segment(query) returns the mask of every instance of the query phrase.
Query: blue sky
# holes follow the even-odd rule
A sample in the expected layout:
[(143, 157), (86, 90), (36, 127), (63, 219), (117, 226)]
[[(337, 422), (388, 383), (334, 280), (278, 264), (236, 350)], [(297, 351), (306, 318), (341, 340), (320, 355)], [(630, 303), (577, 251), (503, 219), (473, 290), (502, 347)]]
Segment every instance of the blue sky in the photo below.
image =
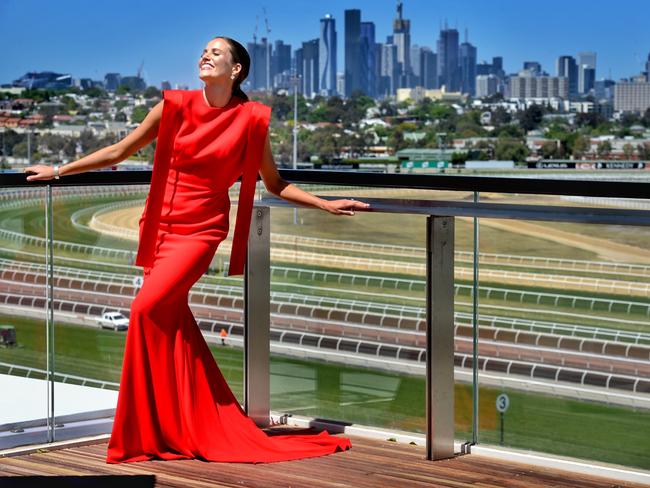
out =
[[(135, 74), (142, 61), (147, 82), (158, 86), (163, 79), (197, 88), (201, 86), (196, 67), (196, 59), (207, 41), (217, 34), (230, 36), (244, 42), (251, 41), (258, 14), (258, 38), (265, 34), (263, 7), (267, 10), (272, 40), (281, 39), (295, 47), (303, 41), (319, 37), (319, 18), (329, 13), (335, 17), (338, 36), (338, 71), (343, 71), (344, 9), (359, 8), (362, 12), (362, 20), (375, 22), (378, 41), (384, 42), (392, 27), (396, 2), (391, 0), (331, 0), (324, 2), (289, 0), (190, 0), (183, 2), (168, 0), (147, 1), (141, 0), (0, 0), (0, 83), (6, 83), (31, 70), (51, 70), (101, 80), (106, 72), (119, 72), (125, 75)], [(446, 21), (462, 33), (468, 28), (470, 42), (477, 46), (479, 61), (502, 55), (507, 73), (519, 70), (524, 60), (538, 60), (548, 72), (555, 75), (555, 59), (562, 54), (576, 55), (580, 51), (597, 51), (597, 79), (611, 75), (615, 79), (635, 75), (641, 70), (650, 50), (650, 0), (626, 0), (615, 2), (600, 0), (546, 0), (540, 3), (521, 0), (404, 0), (404, 17), (411, 20), (411, 43), (435, 47), (440, 25)]]

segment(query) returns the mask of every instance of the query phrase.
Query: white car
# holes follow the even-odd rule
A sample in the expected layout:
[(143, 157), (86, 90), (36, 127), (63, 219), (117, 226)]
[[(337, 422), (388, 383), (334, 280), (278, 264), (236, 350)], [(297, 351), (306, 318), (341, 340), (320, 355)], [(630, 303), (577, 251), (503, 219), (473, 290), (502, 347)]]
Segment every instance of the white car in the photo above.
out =
[(102, 328), (112, 329), (116, 331), (121, 330), (128, 330), (129, 320), (122, 313), (118, 312), (106, 312), (102, 314), (102, 316), (97, 318), (97, 321)]

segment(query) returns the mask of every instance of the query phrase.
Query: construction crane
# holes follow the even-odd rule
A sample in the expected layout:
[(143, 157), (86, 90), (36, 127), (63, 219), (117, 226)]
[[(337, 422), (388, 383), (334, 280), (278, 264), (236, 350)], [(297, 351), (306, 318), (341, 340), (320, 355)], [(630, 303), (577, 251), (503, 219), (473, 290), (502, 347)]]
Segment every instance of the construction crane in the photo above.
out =
[(269, 39), (270, 39), (269, 35), (271, 31), (270, 27), (269, 26), (268, 18), (267, 14), (266, 7), (263, 7), (263, 11), (264, 15), (265, 27), (268, 40)]
[(257, 44), (257, 36), (259, 20), (259, 15), (256, 15), (256, 19), (254, 31), (253, 36), (253, 44)]
[(266, 7), (263, 7), (264, 20), (265, 24), (266, 36), (266, 42), (267, 42), (265, 55), (266, 59), (266, 82), (267, 92), (270, 93), (271, 91), (271, 47), (270, 34), (271, 30), (269, 25)]

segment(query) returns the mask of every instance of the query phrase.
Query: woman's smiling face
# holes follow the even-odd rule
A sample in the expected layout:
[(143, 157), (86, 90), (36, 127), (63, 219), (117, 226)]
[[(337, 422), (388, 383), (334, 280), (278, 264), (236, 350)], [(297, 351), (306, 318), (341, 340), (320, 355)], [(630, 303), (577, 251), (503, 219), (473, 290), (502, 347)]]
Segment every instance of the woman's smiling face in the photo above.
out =
[(240, 63), (233, 64), (229, 47), (226, 41), (220, 38), (215, 38), (208, 43), (201, 54), (198, 64), (199, 70), (199, 78), (205, 82), (209, 80), (221, 79), (225, 81), (237, 76), (241, 67)]

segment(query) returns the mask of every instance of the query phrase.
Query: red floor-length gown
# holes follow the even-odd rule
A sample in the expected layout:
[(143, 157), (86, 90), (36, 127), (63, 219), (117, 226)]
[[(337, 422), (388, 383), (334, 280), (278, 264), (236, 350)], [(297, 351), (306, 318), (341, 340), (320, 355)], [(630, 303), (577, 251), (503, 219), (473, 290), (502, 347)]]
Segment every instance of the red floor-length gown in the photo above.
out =
[[(290, 434), (269, 436), (249, 418), (228, 386), (203, 337), (188, 304), (189, 290), (206, 270), (218, 246), (228, 235), (230, 202), (227, 189), (243, 174), (229, 274), (241, 274), (251, 208), (261, 149), (268, 128), (269, 108), (256, 102), (247, 102), (234, 96), (224, 108), (211, 107), (206, 101), (201, 90), (167, 90), (159, 132), (150, 191), (140, 224), (140, 246), (136, 263), (144, 266), (144, 282), (132, 303), (117, 405), (106, 461), (112, 463), (193, 458), (225, 462), (271, 462), (319, 456), (351, 448), (349, 438), (333, 436), (323, 429), (319, 434)], [(169, 100), (177, 100), (178, 106), (173, 113)]]

